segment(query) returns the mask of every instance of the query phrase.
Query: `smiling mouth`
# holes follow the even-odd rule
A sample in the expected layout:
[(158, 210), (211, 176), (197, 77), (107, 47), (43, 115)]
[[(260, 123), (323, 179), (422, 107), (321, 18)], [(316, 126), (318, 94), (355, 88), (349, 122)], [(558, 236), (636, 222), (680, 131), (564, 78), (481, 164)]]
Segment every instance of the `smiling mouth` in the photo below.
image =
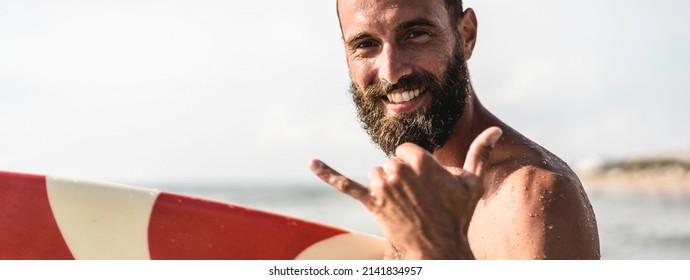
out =
[(396, 93), (390, 93), (386, 95), (388, 102), (396, 104), (399, 104), (407, 102), (416, 98), (420, 95), (421, 91), (420, 89), (416, 89), (414, 90), (407, 91)]

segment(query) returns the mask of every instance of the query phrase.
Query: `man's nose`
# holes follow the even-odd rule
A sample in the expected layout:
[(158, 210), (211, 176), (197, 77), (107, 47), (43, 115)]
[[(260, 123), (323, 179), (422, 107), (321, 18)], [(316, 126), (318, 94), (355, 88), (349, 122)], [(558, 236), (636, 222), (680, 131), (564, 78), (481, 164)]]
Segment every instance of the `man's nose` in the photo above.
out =
[(385, 45), (377, 60), (378, 72), (378, 78), (392, 84), (396, 84), (403, 77), (411, 74), (412, 70), (407, 59), (402, 51), (396, 50), (394, 46), (390, 45)]

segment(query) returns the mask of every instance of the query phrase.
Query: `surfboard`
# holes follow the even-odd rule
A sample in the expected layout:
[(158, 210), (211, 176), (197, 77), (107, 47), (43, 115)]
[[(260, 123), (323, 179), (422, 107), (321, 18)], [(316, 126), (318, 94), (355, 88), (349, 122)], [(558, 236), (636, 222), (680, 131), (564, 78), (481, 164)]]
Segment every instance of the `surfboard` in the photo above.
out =
[(117, 260), (124, 259), (227, 260), (350, 259), (382, 259), (385, 243), (382, 238), (300, 219), (236, 205), (157, 190), (125, 185), (59, 177), (8, 172), (0, 172), (0, 259), (31, 259), (36, 260), (77, 259)]

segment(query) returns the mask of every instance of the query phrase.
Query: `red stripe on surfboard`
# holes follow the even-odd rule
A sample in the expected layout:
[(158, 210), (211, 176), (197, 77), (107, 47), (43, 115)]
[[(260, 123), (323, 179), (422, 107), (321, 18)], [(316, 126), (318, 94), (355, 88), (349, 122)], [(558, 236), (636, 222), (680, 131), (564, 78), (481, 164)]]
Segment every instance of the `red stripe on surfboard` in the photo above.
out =
[(158, 197), (152, 211), (149, 227), (149, 250), (152, 259), (271, 259), (293, 259), (306, 248), (317, 242), (345, 232), (342, 230), (241, 207), (166, 193), (161, 193)]
[(63, 238), (52, 212), (47, 194), (46, 181), (44, 176), (0, 172), (0, 259), (32, 259), (36, 260), (47, 259), (73, 259), (73, 256)]

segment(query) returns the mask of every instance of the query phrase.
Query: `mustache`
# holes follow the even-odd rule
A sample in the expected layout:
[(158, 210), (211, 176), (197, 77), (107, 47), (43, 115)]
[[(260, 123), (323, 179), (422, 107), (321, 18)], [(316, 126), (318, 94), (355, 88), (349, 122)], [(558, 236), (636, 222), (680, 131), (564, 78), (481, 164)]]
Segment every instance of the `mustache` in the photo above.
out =
[(386, 97), (390, 93), (397, 90), (409, 91), (412, 90), (419, 89), (423, 92), (431, 88), (437, 88), (441, 86), (441, 82), (433, 74), (424, 72), (425, 73), (414, 73), (400, 78), (396, 84), (392, 84), (384, 80), (378, 82), (370, 85), (364, 91), (366, 97), (371, 98), (379, 98)]

